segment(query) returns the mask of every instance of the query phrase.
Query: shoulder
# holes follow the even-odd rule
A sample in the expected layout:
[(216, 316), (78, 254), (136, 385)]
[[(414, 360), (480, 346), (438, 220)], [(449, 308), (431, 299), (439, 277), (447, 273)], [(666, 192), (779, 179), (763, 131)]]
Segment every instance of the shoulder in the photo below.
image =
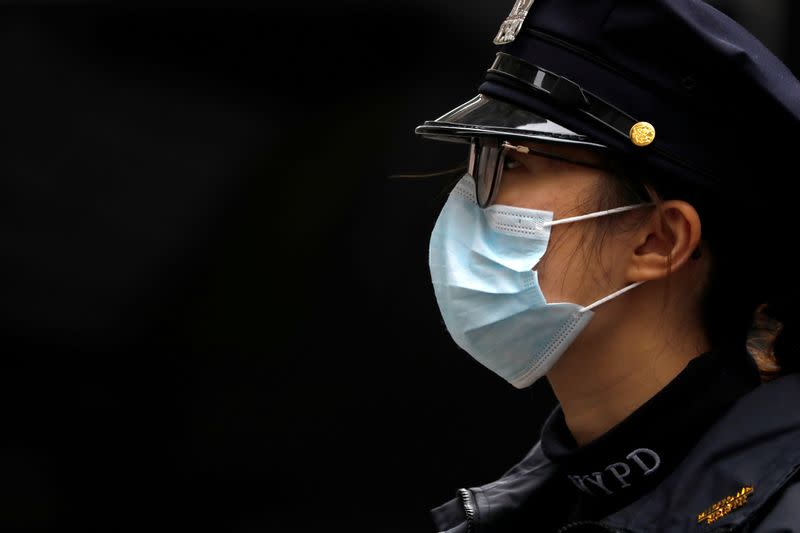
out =
[(796, 473), (793, 478), (783, 486), (781, 490), (774, 494), (760, 512), (753, 516), (751, 533), (792, 532), (800, 532), (800, 477)]
[[(736, 402), (729, 410), (711, 425), (706, 433), (674, 472), (650, 493), (630, 506), (607, 518), (607, 523), (621, 529), (648, 531), (648, 524), (663, 524), (663, 530), (691, 531), (705, 515), (713, 515), (712, 520), (717, 528), (748, 526), (741, 531), (771, 532), (775, 531), (800, 532), (800, 410), (785, 407), (800, 404), (800, 375), (792, 374), (759, 386)], [(787, 529), (778, 527), (785, 522), (794, 526)], [(680, 526), (670, 529), (666, 522)]]
[[(741, 398), (720, 419), (709, 422), (709, 429), (675, 471), (652, 491), (632, 504), (603, 520), (602, 525), (612, 529), (641, 532), (650, 531), (695, 531), (705, 514), (714, 513), (714, 526), (720, 528), (747, 527), (736, 530), (757, 533), (780, 531), (800, 532), (800, 410), (785, 407), (800, 404), (800, 374), (792, 374), (759, 386)], [(432, 511), (437, 531), (460, 532), (474, 524), (485, 525), (503, 522), (514, 514), (522, 501), (529, 501), (547, 487), (557, 469), (544, 455), (539, 440), (525, 458), (492, 483), (459, 491), (459, 495)]]

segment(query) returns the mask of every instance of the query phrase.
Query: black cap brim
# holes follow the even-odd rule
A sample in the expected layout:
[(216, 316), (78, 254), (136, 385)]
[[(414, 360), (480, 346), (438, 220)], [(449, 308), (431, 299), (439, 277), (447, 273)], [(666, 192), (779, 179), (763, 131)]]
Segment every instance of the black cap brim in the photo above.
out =
[(415, 129), (415, 133), (431, 139), (456, 142), (468, 142), (472, 138), (485, 136), (500, 137), (511, 139), (578, 145), (605, 149), (604, 145), (572, 131), (548, 119), (505, 101), (481, 93), (473, 98), (450, 111), (433, 121), (427, 121)]

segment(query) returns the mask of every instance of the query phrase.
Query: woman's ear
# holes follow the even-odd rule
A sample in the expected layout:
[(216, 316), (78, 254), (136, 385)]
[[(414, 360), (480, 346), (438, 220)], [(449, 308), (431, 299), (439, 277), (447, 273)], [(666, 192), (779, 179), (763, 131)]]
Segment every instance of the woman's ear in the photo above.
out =
[(670, 200), (659, 204), (646, 221), (636, 232), (627, 273), (628, 280), (632, 282), (661, 279), (683, 267), (687, 262), (697, 257), (697, 251), (701, 237), (701, 227), (700, 218), (695, 208), (687, 202), (680, 200)]

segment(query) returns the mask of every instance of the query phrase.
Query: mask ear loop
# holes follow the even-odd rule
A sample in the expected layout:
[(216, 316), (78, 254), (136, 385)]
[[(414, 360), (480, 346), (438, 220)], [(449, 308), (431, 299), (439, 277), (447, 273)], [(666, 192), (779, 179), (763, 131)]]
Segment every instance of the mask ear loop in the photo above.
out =
[(581, 309), (579, 313), (583, 313), (589, 311), (602, 304), (636, 287), (646, 282), (644, 280), (642, 281), (635, 282), (595, 302)]
[(547, 227), (584, 220), (624, 212), (643, 207), (656, 205), (651, 202), (649, 203), (644, 203), (619, 207), (607, 210), (571, 217), (560, 219), (545, 223), (541, 226)]
[[(655, 205), (651, 202), (620, 207), (588, 214), (565, 218), (545, 223), (541, 226), (547, 227), (584, 220), (618, 213), (624, 212), (643, 207)], [(607, 302), (646, 282), (640, 281), (631, 284), (581, 309), (579, 313), (584, 313), (593, 309), (602, 304)]]

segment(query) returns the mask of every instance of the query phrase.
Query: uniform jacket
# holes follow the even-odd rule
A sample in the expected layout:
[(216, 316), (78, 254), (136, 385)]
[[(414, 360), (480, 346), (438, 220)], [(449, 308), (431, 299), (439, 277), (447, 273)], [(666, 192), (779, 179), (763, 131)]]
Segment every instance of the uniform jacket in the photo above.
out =
[[(710, 421), (709, 427), (682, 462), (656, 487), (623, 509), (598, 521), (570, 523), (561, 529), (568, 533), (591, 532), (647, 533), (720, 532), (777, 533), (800, 532), (800, 374), (790, 374), (760, 385), (740, 398), (715, 421)], [(458, 496), (431, 511), (438, 532), (456, 533), (537, 532), (537, 523), (514, 523), (514, 512), (522, 502), (549, 501), (543, 490), (547, 481), (558, 472), (558, 467), (545, 457), (539, 441), (524, 459), (510, 469), (498, 480), (479, 487), (458, 490)], [(543, 503), (542, 514), (548, 513), (547, 504)]]

